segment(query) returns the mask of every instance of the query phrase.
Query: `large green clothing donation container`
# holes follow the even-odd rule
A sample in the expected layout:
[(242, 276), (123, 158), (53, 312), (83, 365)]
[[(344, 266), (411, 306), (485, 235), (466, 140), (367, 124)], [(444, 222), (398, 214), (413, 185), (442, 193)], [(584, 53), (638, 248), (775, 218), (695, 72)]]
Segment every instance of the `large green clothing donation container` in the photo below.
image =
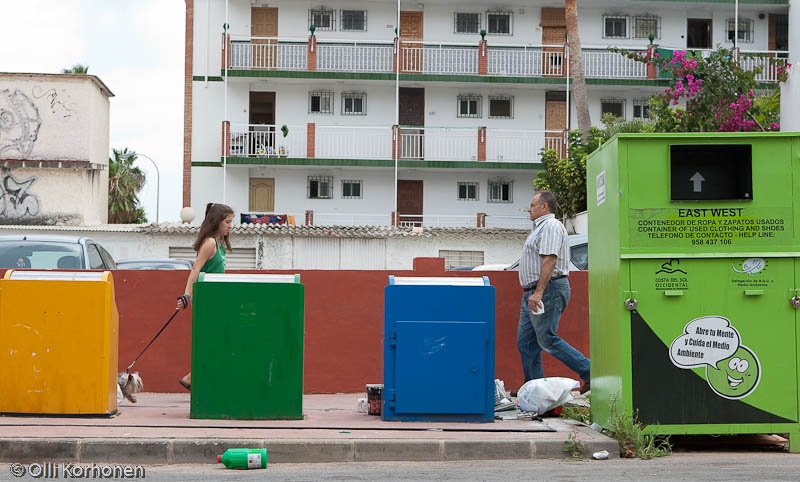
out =
[(638, 413), (639, 420), (659, 434), (735, 434), (754, 433), (789, 434), (789, 451), (800, 452), (799, 381), (800, 339), (797, 308), (800, 301), (800, 133), (701, 133), (693, 134), (620, 134), (590, 156), (587, 163), (590, 268), (589, 272), (592, 411), (594, 420), (607, 428), (614, 411), (627, 415)]
[(298, 275), (234, 274), (201, 274), (194, 286), (192, 338), (192, 369), (190, 417), (206, 419), (302, 419), (304, 305), (304, 288)]

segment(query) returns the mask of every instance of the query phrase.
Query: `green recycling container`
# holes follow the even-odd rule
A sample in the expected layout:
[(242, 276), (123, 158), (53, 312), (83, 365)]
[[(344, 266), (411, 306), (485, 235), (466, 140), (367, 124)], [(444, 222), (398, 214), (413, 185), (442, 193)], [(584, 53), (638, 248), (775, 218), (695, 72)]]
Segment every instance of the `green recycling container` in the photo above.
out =
[(638, 414), (638, 420), (658, 434), (789, 434), (789, 451), (800, 452), (800, 310), (800, 141), (800, 133), (711, 133), (677, 134), (619, 134), (587, 158), (587, 198), (589, 225), (589, 293), (592, 411), (594, 421), (607, 428), (614, 416)]
[(255, 420), (264, 419), (302, 419), (304, 311), (304, 288), (298, 275), (240, 274), (213, 274), (201, 273), (194, 286), (192, 327), (191, 386), (190, 418)]

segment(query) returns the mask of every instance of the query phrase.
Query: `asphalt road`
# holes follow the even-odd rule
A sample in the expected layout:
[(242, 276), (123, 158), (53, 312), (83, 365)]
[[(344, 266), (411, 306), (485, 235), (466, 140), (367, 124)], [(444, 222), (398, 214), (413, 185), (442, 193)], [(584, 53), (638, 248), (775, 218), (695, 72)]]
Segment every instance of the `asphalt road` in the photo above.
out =
[[(227, 470), (221, 465), (170, 465), (145, 467), (146, 472), (144, 480), (151, 481), (286, 481), (296, 482), (317, 481), (449, 481), (457, 482), (472, 481), (560, 481), (569, 482), (582, 481), (605, 482), (636, 481), (743, 481), (796, 482), (800, 477), (800, 455), (783, 452), (741, 451), (679, 453), (652, 460), (626, 459), (571, 461), (562, 460), (439, 462), (408, 463), (404, 462), (313, 464), (273, 464), (262, 470)], [(13, 480), (38, 480), (28, 476), (13, 478), (5, 467), (0, 473), (0, 481)]]

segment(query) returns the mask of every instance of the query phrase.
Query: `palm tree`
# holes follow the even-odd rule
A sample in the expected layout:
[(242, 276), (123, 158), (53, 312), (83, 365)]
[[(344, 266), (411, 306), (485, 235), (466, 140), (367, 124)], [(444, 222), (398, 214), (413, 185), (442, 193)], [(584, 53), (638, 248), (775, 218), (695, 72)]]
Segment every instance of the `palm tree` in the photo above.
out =
[(67, 74), (88, 74), (89, 65), (75, 64), (70, 68), (66, 68), (62, 69), (62, 73)]
[(569, 66), (572, 77), (574, 102), (578, 124), (578, 129), (581, 133), (583, 141), (586, 144), (589, 140), (589, 129), (591, 125), (588, 103), (588, 96), (586, 88), (582, 58), (581, 43), (578, 28), (578, 23), (577, 0), (565, 0), (565, 11), (567, 35), (567, 42), (570, 55), (570, 59)]
[(108, 222), (113, 224), (146, 223), (147, 219), (138, 199), (138, 195), (145, 183), (145, 176), (139, 168), (134, 166), (137, 155), (125, 147), (123, 150), (113, 149), (113, 157), (109, 157), (108, 214)]

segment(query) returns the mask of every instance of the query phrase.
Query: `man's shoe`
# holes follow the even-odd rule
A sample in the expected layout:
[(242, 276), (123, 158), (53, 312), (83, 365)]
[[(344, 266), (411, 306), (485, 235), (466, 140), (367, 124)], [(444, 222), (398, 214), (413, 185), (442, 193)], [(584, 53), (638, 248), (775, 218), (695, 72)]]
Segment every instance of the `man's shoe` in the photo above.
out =
[(582, 395), (590, 391), (590, 381), (586, 381), (582, 387), (580, 388), (579, 393)]

